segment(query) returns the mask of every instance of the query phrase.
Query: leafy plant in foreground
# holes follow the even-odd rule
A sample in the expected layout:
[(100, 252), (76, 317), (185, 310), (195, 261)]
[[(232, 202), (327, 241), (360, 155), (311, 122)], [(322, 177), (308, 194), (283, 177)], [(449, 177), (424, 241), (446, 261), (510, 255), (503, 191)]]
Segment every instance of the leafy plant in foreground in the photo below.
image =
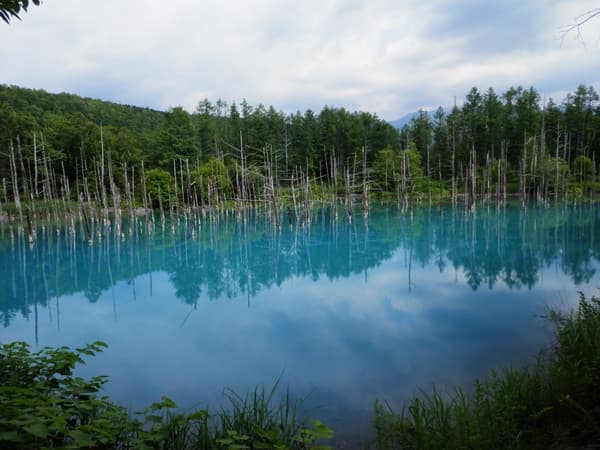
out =
[(275, 404), (278, 381), (269, 392), (260, 387), (242, 397), (230, 390), (225, 393), (231, 407), (212, 415), (206, 410), (198, 410), (188, 414), (176, 411), (176, 403), (165, 397), (132, 417), (125, 409), (98, 394), (108, 378), (99, 375), (88, 380), (72, 375), (76, 366), (83, 363), (82, 356), (93, 356), (107, 346), (102, 342), (95, 342), (73, 351), (66, 347), (43, 349), (32, 354), (27, 343), (17, 342), (0, 346), (0, 448), (22, 449), (51, 448), (132, 449), (189, 450), (193, 449), (294, 449), (326, 449), (315, 442), (333, 437), (333, 432), (319, 421), (313, 421), (311, 427), (306, 427), (297, 416), (298, 400), (293, 400), (288, 392)]
[(133, 423), (129, 419), (124, 408), (114, 404), (104, 397), (96, 395), (107, 380), (99, 375), (88, 380), (73, 376), (73, 371), (77, 364), (83, 363), (82, 355), (92, 356), (107, 346), (100, 341), (72, 351), (65, 347), (55, 349), (47, 348), (31, 354), (27, 344), (20, 341), (0, 347), (0, 437), (0, 442), (15, 449), (48, 448), (60, 447), (73, 448), (89, 447), (100, 448), (110, 448), (113, 443), (125, 441)]

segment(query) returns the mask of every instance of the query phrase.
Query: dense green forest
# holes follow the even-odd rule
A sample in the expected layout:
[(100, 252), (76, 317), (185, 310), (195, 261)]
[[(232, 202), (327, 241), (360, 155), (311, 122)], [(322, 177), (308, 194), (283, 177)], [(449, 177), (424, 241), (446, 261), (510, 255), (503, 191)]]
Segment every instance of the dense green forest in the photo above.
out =
[(559, 103), (551, 99), (543, 100), (535, 88), (512, 87), (502, 94), (471, 88), (461, 105), (447, 111), (440, 107), (433, 113), (421, 111), (400, 131), (374, 114), (326, 106), (319, 112), (308, 111), (286, 114), (271, 107), (232, 102), (201, 100), (192, 114), (177, 106), (164, 112), (86, 98), (2, 85), (0, 91), (0, 160), (1, 198), (5, 204), (34, 200), (77, 200), (101, 207), (149, 206), (167, 208), (225, 205), (232, 201), (264, 202), (275, 207), (285, 198), (294, 204), (318, 198), (340, 198), (350, 203), (359, 195), (364, 206), (370, 195), (390, 196), (401, 201), (446, 198), (472, 206), (480, 199), (504, 200), (513, 193), (524, 202), (595, 195), (595, 179), (600, 147), (600, 99), (593, 87), (580, 86)]

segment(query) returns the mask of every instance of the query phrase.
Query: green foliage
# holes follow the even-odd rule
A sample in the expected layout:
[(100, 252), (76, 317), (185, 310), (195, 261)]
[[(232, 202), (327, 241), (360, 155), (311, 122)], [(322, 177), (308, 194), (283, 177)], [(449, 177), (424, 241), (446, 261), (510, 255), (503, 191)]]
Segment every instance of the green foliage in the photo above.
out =
[(193, 160), (197, 158), (198, 147), (196, 141), (195, 134), (191, 117), (182, 107), (175, 107), (166, 112), (164, 122), (157, 132), (154, 141), (154, 147), (151, 154), (151, 162), (156, 166), (164, 168), (169, 168), (172, 164), (172, 160), (189, 159)]
[(546, 181), (551, 191), (561, 193), (564, 191), (564, 183), (569, 177), (571, 172), (568, 163), (563, 158), (546, 156), (541, 162), (538, 168), (536, 175), (538, 178), (545, 177), (547, 181)]
[(510, 370), (501, 374), (493, 373), (484, 381), (476, 383), (473, 394), (469, 395), (459, 389), (447, 394), (442, 393), (434, 387), (431, 394), (421, 390), (421, 396), (410, 400), (401, 414), (397, 414), (387, 405), (377, 402), (375, 406), (375, 425), (378, 443), (381, 448), (393, 448), (396, 444), (403, 448), (419, 449), (440, 448), (450, 449), (459, 448), (530, 448), (531, 442), (529, 438), (535, 422), (532, 415), (539, 402), (539, 380), (535, 371), (519, 370)]
[(62, 116), (66, 118), (78, 113), (82, 115), (88, 121), (98, 126), (111, 126), (128, 129), (136, 133), (140, 133), (152, 131), (159, 127), (164, 120), (165, 113), (147, 108), (118, 104), (111, 102), (82, 97), (68, 93), (52, 94), (42, 90), (27, 89), (15, 86), (0, 85), (0, 105), (5, 105), (11, 110), (19, 114), (26, 114), (32, 117), (38, 126), (46, 127), (45, 118), (50, 114)]
[(423, 192), (427, 189), (428, 184), (425, 178), (422, 164), (421, 155), (417, 148), (415, 143), (411, 141), (405, 150), (397, 152), (388, 147), (378, 151), (373, 162), (371, 174), (373, 179), (376, 183), (377, 188), (384, 191), (391, 192), (397, 191), (402, 185), (409, 193)]
[[(19, 14), (22, 10), (26, 12), (30, 4), (29, 0), (0, 0), (0, 18), (7, 23), (9, 23), (12, 17), (16, 18), (20, 20)], [(31, 0), (31, 4), (38, 6), (41, 2), (41, 0)]]
[(573, 163), (573, 173), (578, 179), (582, 181), (590, 179), (594, 172), (594, 168), (593, 161), (589, 157), (582, 155), (578, 155), (575, 159)]
[(154, 207), (158, 207), (160, 201), (164, 205), (162, 206), (168, 205), (171, 200), (171, 193), (173, 189), (173, 180), (170, 173), (161, 169), (150, 169), (145, 174), (147, 192), (152, 200)]
[(316, 442), (332, 439), (334, 436), (333, 430), (317, 420), (312, 420), (311, 423), (312, 427), (301, 429), (299, 433), (293, 437), (293, 442), (300, 444), (300, 448), (311, 448), (315, 450), (326, 450), (331, 449), (331, 447), (322, 445), (312, 445)]
[(243, 397), (230, 390), (226, 390), (226, 397), (229, 402), (229, 408), (221, 410), (218, 416), (218, 427), (215, 434), (216, 441), (226, 448), (230, 449), (259, 448), (323, 448), (312, 444), (318, 441), (333, 438), (333, 432), (318, 421), (312, 421), (312, 427), (307, 428), (298, 420), (297, 411), (302, 399), (293, 400), (288, 390), (277, 403), (275, 397), (279, 382), (278, 380), (271, 389), (266, 391), (262, 386), (248, 392)]
[(395, 192), (400, 181), (400, 169), (401, 165), (400, 156), (398, 153), (393, 151), (391, 147), (387, 147), (378, 151), (373, 162), (371, 173), (372, 178), (375, 182), (378, 189), (388, 192)]
[(419, 151), (421, 155), (425, 155), (427, 151), (431, 146), (433, 138), (433, 124), (430, 119), (429, 114), (423, 110), (419, 110), (416, 116), (411, 121), (411, 139), (415, 146), (414, 148)]
[(229, 199), (233, 194), (233, 185), (227, 169), (224, 163), (217, 159), (212, 157), (205, 163), (200, 166), (199, 171), (195, 171), (191, 174), (193, 181), (196, 185), (201, 186), (201, 191), (206, 202), (210, 198), (212, 204), (218, 203), (220, 199), (219, 194), (224, 195)]
[[(580, 86), (559, 105), (549, 100), (542, 119), (540, 95), (534, 88), (512, 87), (500, 96), (491, 88), (484, 92), (474, 88), (469, 91), (462, 106), (453, 108), (448, 114), (441, 108), (433, 113), (421, 111), (399, 131), (375, 115), (326, 106), (318, 114), (310, 110), (287, 115), (271, 107), (250, 105), (244, 100), (241, 104), (202, 100), (191, 114), (179, 106), (163, 112), (64, 94), (50, 94), (43, 91), (0, 85), (0, 144), (6, 150), (0, 153), (0, 177), (10, 181), (11, 173), (7, 149), (11, 140), (22, 152), (17, 161), (18, 179), (30, 179), (37, 160), (39, 196), (46, 176), (42, 161), (48, 162), (50, 172), (61, 185), (63, 169), (70, 186), (81, 192), (85, 179), (92, 198), (99, 194), (100, 129), (102, 125), (105, 161), (122, 196), (125, 192), (125, 163), (128, 170), (130, 187), (140, 193), (141, 160), (147, 169), (163, 169), (173, 174), (173, 162), (211, 173), (203, 188), (205, 200), (214, 204), (240, 193), (239, 170), (215, 170), (214, 160), (222, 161), (228, 168), (240, 167), (243, 154), (247, 192), (255, 200), (264, 201), (265, 149), (269, 149), (276, 188), (290, 188), (292, 171), (307, 173), (309, 178), (332, 184), (333, 162), (337, 165), (337, 173), (354, 172), (364, 149), (370, 178), (374, 183), (372, 192), (400, 194), (406, 198), (423, 198), (424, 194), (433, 195), (432, 182), (441, 180), (449, 186), (452, 175), (460, 192), (467, 188), (470, 162), (475, 155), (478, 188), (497, 187), (497, 170), (488, 170), (487, 161), (502, 161), (507, 167), (506, 177), (508, 193), (548, 194), (570, 192), (570, 196), (591, 196), (595, 191), (596, 176), (593, 163), (600, 160), (600, 112), (598, 94), (590, 87)], [(196, 184), (183, 187), (187, 201), (200, 185), (196, 175)], [(344, 196), (345, 185), (339, 182), (337, 196)], [(559, 155), (558, 184), (554, 168)], [(57, 185), (55, 195), (59, 197), (62, 186)], [(485, 179), (490, 174), (494, 186)], [(21, 191), (27, 185), (20, 181)]]
[(596, 423), (600, 425), (597, 420), (600, 416), (597, 407), (600, 403), (600, 352), (600, 298), (596, 297), (586, 298), (580, 293), (579, 309), (566, 314), (552, 312), (551, 317), (556, 327), (556, 344), (554, 350), (554, 364), (553, 369), (558, 391), (569, 397), (569, 403), (578, 405), (577, 409), (585, 410), (589, 409), (596, 414)]
[[(311, 180), (310, 185), (310, 194), (311, 200), (316, 201), (327, 200), (331, 200), (332, 195), (326, 184), (320, 183), (315, 180)], [(296, 185), (296, 202), (303, 202), (304, 200), (305, 194), (304, 190), (299, 190)], [(338, 186), (338, 190), (342, 189), (340, 186), (341, 182)], [(291, 194), (289, 196), (291, 199)]]
[[(577, 155), (584, 154), (589, 155), (589, 149), (598, 149), (598, 134), (597, 130), (598, 122), (598, 107), (600, 98), (598, 94), (592, 86), (587, 87), (583, 85), (579, 85), (573, 93), (568, 94), (563, 103), (564, 115), (563, 114), (564, 121), (569, 133), (570, 147), (574, 150), (573, 157)], [(598, 160), (598, 154), (595, 159)]]
[(97, 342), (71, 351), (65, 347), (55, 349), (47, 348), (31, 354), (27, 344), (21, 342), (0, 346), (0, 440), (0, 444), (15, 449), (27, 449), (47, 447), (81, 448), (85, 447), (104, 448), (118, 441), (124, 440), (131, 424), (124, 409), (96, 395), (107, 380), (99, 375), (88, 380), (73, 376), (73, 372), (77, 364), (83, 363), (82, 356), (92, 356), (107, 346), (103, 342)]
[(0, 447), (20, 450), (41, 448), (140, 449), (172, 449), (176, 450), (209, 449), (326, 449), (316, 442), (333, 438), (333, 432), (319, 421), (313, 421), (311, 427), (305, 427), (296, 414), (300, 400), (292, 400), (288, 391), (275, 406), (274, 402), (278, 381), (269, 392), (259, 387), (243, 398), (231, 391), (226, 392), (231, 407), (212, 416), (207, 410), (198, 410), (188, 414), (176, 411), (176, 404), (167, 396), (132, 417), (125, 409), (98, 394), (107, 379), (101, 376), (86, 380), (73, 375), (76, 365), (84, 363), (83, 356), (93, 356), (107, 346), (102, 342), (95, 342), (73, 351), (66, 347), (46, 348), (32, 354), (27, 343), (16, 342), (0, 346)]
[(554, 157), (546, 156), (542, 161), (539, 166), (537, 176), (540, 176), (543, 170), (549, 178), (553, 178), (558, 173), (559, 179), (563, 180), (570, 175), (570, 168), (567, 162), (563, 158), (559, 157), (558, 158)]
[(476, 382), (472, 393), (468, 394), (459, 389), (445, 395), (434, 387), (431, 393), (423, 391), (421, 396), (410, 399), (400, 413), (395, 413), (388, 404), (376, 402), (374, 423), (378, 448), (427, 449), (433, 448), (448, 449), (462, 448), (469, 449), (490, 448), (503, 449), (588, 448), (600, 440), (600, 390), (600, 299), (594, 297), (587, 299), (581, 295), (578, 310), (566, 314), (551, 312), (550, 317), (556, 328), (556, 344), (552, 352), (540, 354), (535, 364), (528, 368), (506, 370), (502, 373), (492, 372), (486, 379)]
[(68, 116), (49, 113), (46, 117), (46, 129), (44, 133), (36, 135), (39, 141), (43, 135), (43, 149), (52, 161), (65, 163), (65, 170), (76, 171), (77, 159), (80, 165), (82, 159), (88, 166), (88, 176), (90, 180), (94, 178), (93, 169), (93, 161), (99, 159), (101, 150), (100, 141), (100, 127), (87, 120), (82, 114), (78, 113)]
[(420, 191), (424, 191), (424, 171), (423, 171), (421, 155), (418, 150), (415, 144), (410, 142), (408, 148), (401, 152), (401, 159), (403, 159), (403, 163), (406, 167), (406, 178), (411, 187), (411, 191), (417, 189)]
[(272, 444), (280, 440), (290, 442), (298, 430), (296, 412), (298, 403), (290, 403), (289, 391), (278, 406), (272, 407), (273, 397), (276, 391), (278, 382), (267, 393), (263, 387), (257, 387), (243, 397), (229, 390), (225, 394), (231, 406), (231, 411), (223, 410), (219, 415), (222, 439), (227, 437), (232, 429), (241, 436), (245, 436), (247, 440), (251, 440), (265, 444), (265, 448), (269, 448), (267, 444)]

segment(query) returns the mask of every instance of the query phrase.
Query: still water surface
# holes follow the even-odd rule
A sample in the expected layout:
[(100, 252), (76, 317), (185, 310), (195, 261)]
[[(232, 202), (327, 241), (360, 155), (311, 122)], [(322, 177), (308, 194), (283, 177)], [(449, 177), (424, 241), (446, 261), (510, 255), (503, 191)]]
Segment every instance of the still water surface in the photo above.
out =
[(221, 406), (223, 388), (230, 387), (241, 392), (262, 383), (268, 387), (279, 378), (297, 395), (310, 395), (306, 403), (310, 416), (319, 418), (344, 436), (368, 438), (373, 402), (378, 398), (399, 406), (404, 398), (433, 383), (450, 387), (485, 375), (492, 367), (517, 366), (530, 360), (540, 347), (549, 343), (550, 328), (542, 317), (548, 306), (566, 308), (576, 303), (578, 291), (593, 294), (599, 286), (600, 208), (586, 204), (575, 207), (480, 209), (474, 213), (435, 207), (400, 211), (395, 206), (377, 205), (366, 218), (356, 214), (350, 223), (344, 213), (335, 221), (329, 208), (314, 209), (310, 225), (297, 223), (275, 229), (266, 215), (251, 212), (245, 220), (232, 213), (194, 223), (177, 222), (150, 233), (143, 219), (124, 225), (121, 238), (104, 239), (91, 245), (80, 235), (40, 231), (35, 246), (11, 235), (6, 224), (0, 231), (0, 341), (25, 340), (35, 347), (63, 345), (76, 346), (100, 339), (110, 347), (80, 370), (83, 375), (109, 374), (108, 396), (135, 410), (167, 394), (183, 408)]

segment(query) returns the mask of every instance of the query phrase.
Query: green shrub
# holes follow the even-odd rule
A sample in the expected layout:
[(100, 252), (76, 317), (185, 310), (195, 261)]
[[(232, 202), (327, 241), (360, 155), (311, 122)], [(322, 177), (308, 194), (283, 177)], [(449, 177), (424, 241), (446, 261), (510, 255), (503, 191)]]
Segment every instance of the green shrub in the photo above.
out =
[(212, 415), (206, 410), (198, 410), (188, 414), (177, 412), (175, 402), (165, 397), (132, 417), (125, 409), (106, 398), (97, 395), (108, 378), (100, 376), (88, 380), (72, 375), (76, 365), (84, 362), (82, 356), (93, 356), (107, 345), (99, 341), (73, 351), (66, 347), (46, 348), (32, 354), (27, 343), (16, 342), (0, 346), (0, 448), (21, 449), (60, 448), (121, 449), (261, 449), (270, 448), (287, 449), (328, 448), (315, 444), (320, 440), (332, 438), (334, 432), (316, 420), (308, 428), (296, 415), (299, 400), (293, 400), (288, 393), (275, 403), (278, 382), (269, 392), (260, 387), (242, 397), (231, 391), (226, 392), (231, 407)]
[(64, 347), (56, 349), (47, 348), (35, 353), (30, 353), (28, 345), (22, 342), (0, 346), (0, 442), (2, 446), (15, 449), (30, 449), (48, 447), (85, 448), (109, 448), (114, 442), (128, 442), (127, 436), (135, 422), (130, 421), (125, 409), (96, 394), (107, 380), (103, 377), (93, 377), (89, 381), (72, 375), (76, 365), (83, 362), (81, 355), (92, 356), (106, 345), (100, 341), (72, 351)]
[(145, 176), (147, 192), (151, 199), (153, 207), (158, 207), (161, 201), (164, 207), (168, 207), (172, 199), (173, 182), (172, 175), (167, 171), (160, 169), (151, 169), (146, 172)]

